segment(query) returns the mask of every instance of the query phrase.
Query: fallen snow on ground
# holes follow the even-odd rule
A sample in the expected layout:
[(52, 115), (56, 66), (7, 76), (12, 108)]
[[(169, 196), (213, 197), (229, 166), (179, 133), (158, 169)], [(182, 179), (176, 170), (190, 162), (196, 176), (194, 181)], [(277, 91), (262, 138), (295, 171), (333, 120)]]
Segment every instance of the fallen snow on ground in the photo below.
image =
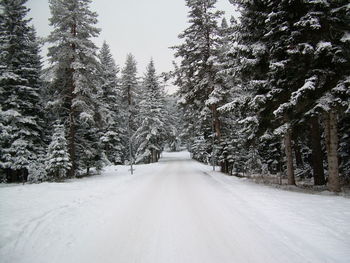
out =
[(165, 153), (159, 164), (137, 166), (134, 176), (129, 175), (127, 167), (108, 167), (102, 175), (83, 179), (70, 180), (64, 183), (44, 183), (35, 185), (0, 185), (0, 262), (7, 263), (59, 263), (78, 263), (82, 262), (125, 263), (129, 262), (152, 263), (199, 263), (296, 262), (327, 262), (334, 263), (349, 262), (350, 254), (350, 199), (337, 196), (314, 195), (285, 191), (251, 183), (246, 180), (211, 172), (211, 168), (190, 160), (188, 153)]

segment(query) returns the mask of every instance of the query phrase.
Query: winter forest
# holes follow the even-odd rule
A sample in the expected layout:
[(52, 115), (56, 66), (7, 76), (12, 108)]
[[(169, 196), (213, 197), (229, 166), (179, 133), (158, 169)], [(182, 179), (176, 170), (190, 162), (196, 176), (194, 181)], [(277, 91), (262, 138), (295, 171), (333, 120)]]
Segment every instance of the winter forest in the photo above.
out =
[[(90, 40), (98, 35), (101, 30), (95, 27), (98, 16), (88, 8), (91, 1), (73, 0), (49, 0), (51, 13), (50, 24), (54, 29), (45, 41), (49, 44), (48, 54), (50, 65), (43, 69), (40, 54), (40, 43), (27, 15), (26, 0), (1, 0), (1, 104), (0, 125), (1, 181), (6, 182), (41, 182), (89, 175), (92, 168), (97, 172), (107, 165), (147, 163), (157, 162), (165, 147), (176, 150), (185, 145), (194, 159), (204, 163), (220, 166), (221, 171), (228, 174), (270, 174), (288, 178), (288, 184), (293, 185), (299, 180), (312, 177), (315, 185), (327, 185), (331, 191), (339, 192), (342, 185), (349, 183), (350, 159), (350, 48), (350, 9), (348, 1), (249, 1), (231, 0), (239, 9), (241, 17), (227, 21), (215, 7), (216, 0), (187, 1), (189, 27), (179, 34), (182, 44), (174, 47), (176, 59), (173, 71), (158, 75), (152, 59), (142, 78), (138, 77), (136, 59), (129, 53), (124, 66), (117, 66), (106, 42), (100, 49)], [(175, 96), (164, 93), (164, 80), (172, 80), (179, 89)]]
[(88, 175), (92, 167), (98, 171), (105, 165), (131, 163), (148, 163), (157, 161), (166, 143), (172, 147), (176, 147), (178, 134), (175, 128), (176, 120), (169, 115), (175, 108), (174, 98), (167, 97), (163, 90), (163, 85), (156, 72), (154, 62), (150, 61), (147, 70), (142, 78), (138, 78), (135, 58), (129, 53), (123, 69), (116, 65), (106, 42), (99, 50), (91, 39), (99, 35), (100, 29), (96, 28), (97, 14), (89, 10), (90, 1), (75, 0), (61, 1), (50, 1), (51, 18), (50, 23), (54, 29), (46, 40), (50, 45), (48, 52), (50, 67), (42, 69), (39, 54), (40, 46), (34, 28), (28, 25), (29, 20), (26, 16), (28, 12), (24, 0), (3, 0), (1, 4), (1, 122), (1, 175), (3, 181), (12, 182), (26, 181), (33, 182), (40, 182), (48, 180), (57, 180)]
[[(350, 253), (350, 0), (227, 0), (234, 13), (229, 15), (218, 8), (218, 0), (181, 0), (187, 14), (186, 28), (178, 32), (177, 41), (166, 49), (173, 54), (170, 71), (158, 70), (157, 57), (150, 56), (146, 69), (141, 71), (135, 52), (125, 53), (125, 61), (116, 61), (112, 46), (101, 37), (103, 29), (98, 27), (99, 17), (92, 7), (95, 2), (91, 0), (48, 0), (50, 33), (46, 36), (39, 36), (31, 19), (27, 0), (0, 0), (0, 261), (6, 263), (94, 263), (98, 262), (187, 263), (255, 263), (348, 262)], [(133, 2), (115, 0), (107, 2), (126, 6)], [(175, 92), (169, 92), (168, 86), (174, 87)]]

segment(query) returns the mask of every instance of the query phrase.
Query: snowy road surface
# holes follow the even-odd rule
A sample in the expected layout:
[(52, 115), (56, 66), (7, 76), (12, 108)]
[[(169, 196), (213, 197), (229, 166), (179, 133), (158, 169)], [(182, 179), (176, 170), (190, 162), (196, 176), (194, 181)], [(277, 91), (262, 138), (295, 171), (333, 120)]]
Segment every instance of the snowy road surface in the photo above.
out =
[(166, 153), (159, 164), (137, 166), (135, 176), (127, 175), (127, 167), (109, 167), (102, 175), (63, 183), (46, 183), (35, 185), (0, 185), (0, 262), (67, 263), (71, 262), (122, 263), (202, 263), (293, 262), (328, 262), (333, 263), (350, 262), (350, 200), (342, 197), (314, 195), (284, 191), (250, 183), (244, 180), (211, 172), (211, 168), (190, 160), (187, 153)]

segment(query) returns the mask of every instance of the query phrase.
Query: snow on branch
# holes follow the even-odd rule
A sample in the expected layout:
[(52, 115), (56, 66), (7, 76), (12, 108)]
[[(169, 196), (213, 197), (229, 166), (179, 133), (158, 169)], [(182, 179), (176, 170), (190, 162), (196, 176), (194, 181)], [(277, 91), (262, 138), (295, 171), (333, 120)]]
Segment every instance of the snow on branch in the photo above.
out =
[(345, 32), (343, 36), (340, 40), (343, 42), (350, 42), (350, 32), (348, 31), (346, 32)]
[(278, 136), (282, 136), (287, 133), (288, 129), (290, 128), (290, 124), (289, 123), (285, 123), (274, 130), (273, 133)]
[(293, 26), (304, 28), (309, 28), (315, 30), (317, 30), (321, 28), (321, 25), (319, 20), (317, 16), (317, 13), (311, 12), (308, 13), (297, 22), (293, 24), (295, 25)]
[(276, 110), (272, 113), (276, 116), (282, 116), (286, 110), (291, 108), (297, 105), (305, 96), (308, 92), (313, 91), (316, 89), (316, 82), (318, 81), (318, 77), (316, 76), (312, 76), (312, 77), (306, 80), (304, 85), (299, 89), (296, 91), (292, 93), (289, 101), (280, 105), (277, 110)]

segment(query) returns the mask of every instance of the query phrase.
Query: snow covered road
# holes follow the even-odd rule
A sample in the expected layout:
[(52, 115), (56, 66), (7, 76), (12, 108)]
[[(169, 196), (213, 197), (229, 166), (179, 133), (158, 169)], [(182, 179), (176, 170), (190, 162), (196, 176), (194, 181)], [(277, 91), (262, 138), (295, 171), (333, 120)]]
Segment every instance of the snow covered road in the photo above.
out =
[(350, 200), (342, 197), (314, 195), (284, 191), (250, 183), (244, 180), (212, 172), (210, 167), (200, 164), (189, 159), (188, 152), (166, 153), (159, 164), (137, 166), (135, 176), (128, 175), (127, 167), (110, 167), (100, 176), (69, 181), (64, 183), (45, 183), (37, 185), (0, 185), (0, 263), (80, 262), (123, 263), (133, 262), (148, 263), (195, 263), (298, 262), (327, 262), (334, 263), (349, 262), (350, 254)]

